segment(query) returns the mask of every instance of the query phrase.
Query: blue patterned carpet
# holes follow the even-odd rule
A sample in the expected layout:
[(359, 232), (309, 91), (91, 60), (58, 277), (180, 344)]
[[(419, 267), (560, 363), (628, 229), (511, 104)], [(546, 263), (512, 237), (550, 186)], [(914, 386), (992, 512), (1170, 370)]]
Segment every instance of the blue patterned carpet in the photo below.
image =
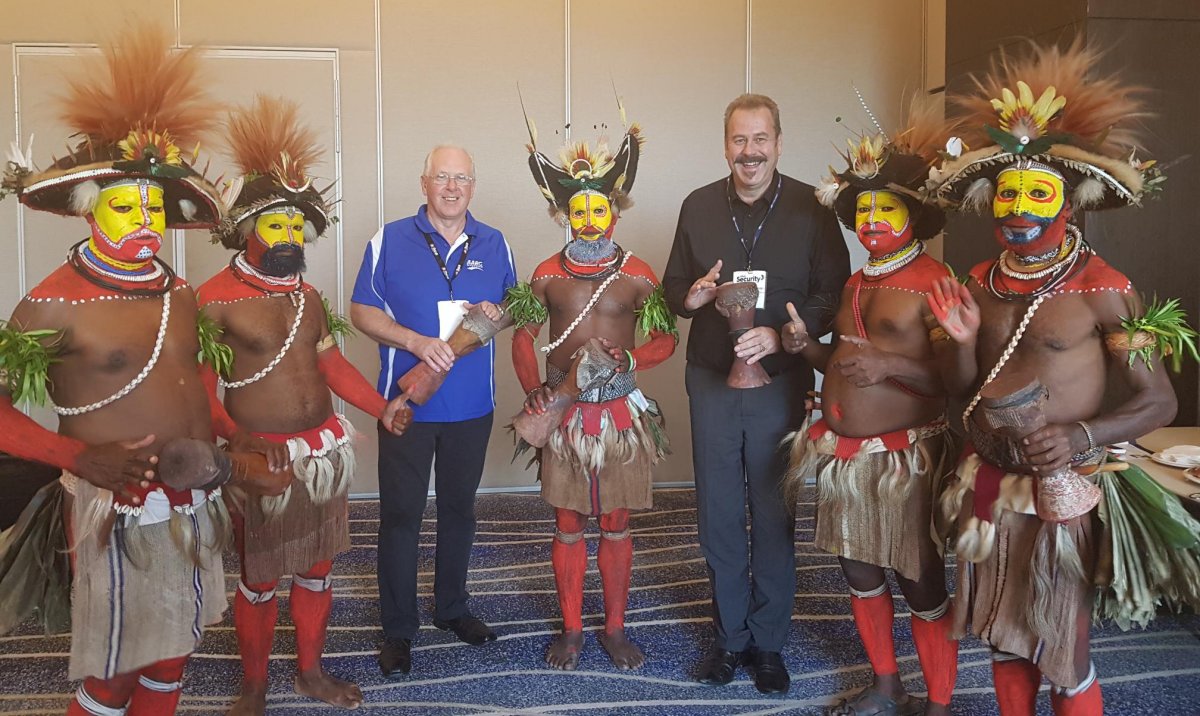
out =
[[(364, 709), (387, 714), (812, 714), (869, 681), (870, 673), (850, 616), (844, 581), (834, 559), (811, 548), (812, 503), (803, 504), (797, 528), (798, 585), (792, 634), (784, 656), (794, 680), (789, 694), (769, 698), (758, 693), (744, 672), (726, 688), (695, 684), (689, 676), (708, 643), (708, 585), (697, 541), (693, 491), (659, 490), (655, 510), (632, 517), (636, 554), (627, 625), (650, 659), (637, 673), (616, 671), (590, 632), (578, 672), (556, 672), (543, 667), (543, 651), (560, 625), (548, 555), (553, 513), (533, 494), (480, 495), (478, 536), (469, 580), (473, 611), (498, 629), (500, 640), (477, 648), (461, 644), (449, 634), (425, 626), (414, 646), (414, 670), (406, 681), (382, 680), (374, 660), (379, 638), (374, 569), (377, 504), (368, 500), (351, 503), (354, 548), (336, 561), (334, 610), (329, 633), (326, 668), (343, 678), (357, 679), (367, 697)], [(1107, 714), (1200, 714), (1200, 618), (1167, 616), (1146, 631), (1096, 630), (1093, 650), (1104, 687)], [(62, 714), (73, 686), (66, 679), (68, 638), (44, 638), (27, 629), (0, 641), (0, 714)], [(236, 639), (229, 620), (206, 633), (202, 650), (188, 665), (180, 714), (222, 714), (238, 689)], [(270, 712), (303, 716), (336, 711), (291, 693), (294, 646), (284, 587), (281, 617), (271, 669)], [(962, 643), (955, 714), (995, 715), (988, 653), (981, 643), (970, 638)], [(911, 642), (907, 607), (897, 591), (896, 639), (901, 673), (911, 693), (923, 694), (924, 686)], [(602, 626), (602, 600), (593, 562), (585, 586), (585, 629), (596, 630)], [(433, 524), (427, 521), (422, 553), (421, 596), (427, 619), (431, 605)], [(229, 590), (236, 584), (236, 562), (226, 563)], [(598, 535), (593, 524), (587, 536), (592, 553)], [(1049, 714), (1048, 697), (1042, 694), (1039, 713)]]

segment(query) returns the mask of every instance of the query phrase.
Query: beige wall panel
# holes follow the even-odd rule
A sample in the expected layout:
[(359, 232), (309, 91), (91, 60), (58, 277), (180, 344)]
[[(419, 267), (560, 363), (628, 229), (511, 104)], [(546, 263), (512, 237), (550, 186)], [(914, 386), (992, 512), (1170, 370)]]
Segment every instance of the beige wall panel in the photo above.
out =
[[(693, 190), (729, 173), (723, 155), (722, 115), (726, 104), (745, 89), (746, 2), (742, 0), (713, 0), (700, 4), (687, 0), (647, 3), (633, 0), (610, 2), (571, 2), (572, 139), (593, 141), (604, 129), (593, 125), (606, 124), (611, 141), (616, 144), (623, 134), (613, 92), (613, 83), (622, 97), (629, 121), (640, 122), (647, 138), (632, 195), (635, 203), (618, 224), (614, 238), (649, 263), (660, 278), (669, 253), (682, 200)], [(687, 321), (680, 321), (684, 330), (676, 354), (666, 363), (637, 377), (642, 390), (659, 401), (668, 420), (673, 454), (654, 469), (656, 482), (689, 482), (693, 480), (687, 399), (683, 381)], [(530, 188), (521, 203), (531, 214), (544, 202), (527, 177)], [(620, 32), (606, 32), (616, 18), (637, 18), (622, 25)], [(557, 247), (546, 241), (539, 252), (546, 256)], [(544, 149), (553, 149), (547, 136)], [(554, 234), (547, 221), (547, 237)]]
[[(831, 164), (838, 167), (835, 147), (844, 149), (846, 139), (859, 131), (876, 131), (851, 88), (856, 85), (885, 129), (895, 128), (902, 119), (903, 100), (912, 93), (923, 90), (923, 0), (853, 0), (837, 4), (796, 3), (792, 0), (753, 0), (752, 90), (772, 96), (780, 105), (785, 149), (778, 168), (785, 173), (813, 185)], [(845, 232), (851, 251), (852, 267), (863, 264), (867, 254), (849, 232)], [(875, 22), (887, 18), (887, 32), (862, 33), (865, 21)]]
[(157, 22), (168, 27), (174, 27), (174, 2), (159, 0), (132, 5), (74, 0), (48, 0), (31, 3), (6, 0), (3, 4), (3, 20), (0, 24), (0, 42), (49, 43), (75, 43), (94, 44), (114, 33), (118, 35), (129, 27), (129, 12), (136, 12), (137, 18)]
[[(392, 221), (412, 214), (422, 202), (418, 179), (426, 152), (438, 142), (453, 142), (466, 146), (475, 156), (478, 180), (470, 211), (480, 220), (503, 231), (517, 257), (519, 274), (528, 277), (540, 255), (557, 245), (542, 202), (528, 174), (524, 144), (528, 141), (516, 89), (519, 80), (529, 113), (543, 128), (545, 142), (553, 142), (553, 128), (563, 122), (563, 2), (559, 0), (500, 0), (496, 2), (448, 4), (432, 0), (383, 4), (382, 25), (389, 40), (382, 48), (385, 190), (385, 218)], [(509, 355), (510, 338), (505, 333), (497, 342), (497, 413), (483, 481), (485, 487), (534, 485), (534, 474), (510, 463), (513, 443), (502, 427), (521, 405), (522, 393), (513, 375)], [(349, 244), (362, 246), (370, 235), (351, 240)]]
[[(64, 77), (74, 73), (80, 60), (78, 56), (55, 49), (19, 48), (17, 59), (19, 76), (16, 95), (20, 120), (19, 132), (25, 142), (31, 134), (36, 135), (34, 146), (34, 162), (39, 167), (49, 166), (54, 158), (68, 154), (66, 141), (70, 131), (59, 121), (54, 95), (62, 91)], [(87, 225), (81, 218), (59, 216), (46, 212), (30, 210), (22, 207), (21, 213), (24, 224), (26, 290), (32, 288), (64, 261), (68, 247), (89, 235)], [(168, 264), (174, 264), (173, 248), (169, 236), (159, 254)]]
[[(5, 258), (0, 264), (0, 318), (7, 319), (22, 295), (20, 284), (20, 268), (17, 259), (17, 229), (20, 206), (16, 198), (11, 196), (0, 202), (0, 250)], [(13, 55), (11, 44), (0, 44), (0, 129), (1, 147), (15, 136)]]
[(177, 0), (179, 6), (180, 38), (182, 44), (202, 44), (218, 46), (263, 47), (336, 47), (347, 49), (371, 50), (374, 45), (374, 0), (340, 0), (323, 2), (287, 0)]
[[(342, 125), (342, 174), (338, 195), (342, 199), (335, 209), (341, 220), (344, 253), (343, 274), (344, 278), (343, 313), (349, 314), (349, 299), (367, 242), (378, 227), (379, 197), (378, 145), (376, 132), (375, 55), (374, 51), (341, 51), (340, 56), (340, 78)], [(361, 440), (356, 443), (358, 467), (352, 490), (356, 492), (377, 492), (377, 435), (373, 419), (347, 404), (346, 413), (361, 431)], [(359, 334), (347, 340), (342, 350), (373, 386), (378, 373), (379, 363), (377, 343)]]

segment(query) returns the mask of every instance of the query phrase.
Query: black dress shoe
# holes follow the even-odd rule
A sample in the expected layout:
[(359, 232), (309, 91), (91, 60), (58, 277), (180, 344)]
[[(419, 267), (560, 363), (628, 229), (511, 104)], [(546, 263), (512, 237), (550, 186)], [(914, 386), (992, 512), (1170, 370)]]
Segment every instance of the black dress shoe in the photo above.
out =
[(725, 685), (731, 682), (734, 677), (737, 667), (746, 663), (746, 657), (745, 652), (732, 652), (714, 646), (700, 664), (697, 679), (700, 683), (711, 685)]
[(783, 693), (787, 692), (790, 686), (790, 676), (779, 652), (754, 650), (750, 658), (750, 667), (755, 685), (758, 691), (765, 694)]
[(478, 618), (468, 613), (460, 617), (446, 620), (434, 619), (433, 624), (437, 629), (453, 631), (460, 640), (471, 645), (479, 645), (489, 641), (494, 641), (497, 637), (494, 631)]
[(411, 669), (411, 639), (386, 639), (378, 657), (378, 662), (382, 675), (386, 678), (393, 680), (409, 673)]

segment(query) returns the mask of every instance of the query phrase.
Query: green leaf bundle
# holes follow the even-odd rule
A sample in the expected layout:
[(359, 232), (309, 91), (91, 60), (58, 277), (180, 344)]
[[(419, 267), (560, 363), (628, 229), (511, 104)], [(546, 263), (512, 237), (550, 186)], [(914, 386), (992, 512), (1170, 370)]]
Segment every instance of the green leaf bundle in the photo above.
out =
[(529, 324), (544, 324), (549, 318), (547, 308), (538, 300), (533, 291), (531, 284), (527, 282), (520, 282), (507, 290), (505, 297), (505, 309), (513, 319), (515, 328), (520, 328)]
[[(1165, 360), (1169, 358), (1171, 371), (1178, 373), (1181, 369), (1185, 351), (1193, 360), (1200, 361), (1196, 343), (1197, 332), (1188, 325), (1185, 313), (1180, 306), (1179, 298), (1160, 301), (1156, 298), (1146, 307), (1143, 315), (1136, 318), (1122, 317), (1121, 322), (1130, 344), (1128, 362), (1131, 367), (1138, 357), (1153, 371), (1155, 353)], [(1137, 333), (1146, 333), (1154, 340), (1144, 345), (1139, 345), (1135, 342)]]
[(344, 316), (333, 311), (329, 300), (322, 294), (321, 299), (329, 332), (333, 337), (336, 340), (340, 343), (345, 339), (356, 335), (351, 323)]
[(21, 331), (10, 326), (7, 321), (0, 321), (0, 382), (12, 397), (13, 404), (45, 405), (48, 400), (49, 366), (58, 361), (56, 355), (61, 343), (61, 332), (49, 329)]
[(647, 298), (640, 308), (636, 310), (639, 331), (644, 335), (648, 335), (653, 331), (670, 334), (678, 341), (679, 335), (674, 314), (666, 303), (663, 286), (659, 285)]
[(220, 377), (228, 378), (231, 372), (234, 359), (234, 353), (233, 348), (219, 341), (223, 333), (223, 328), (201, 308), (198, 312), (197, 321), (197, 334), (200, 346), (200, 351), (197, 358), (200, 363), (209, 365)]

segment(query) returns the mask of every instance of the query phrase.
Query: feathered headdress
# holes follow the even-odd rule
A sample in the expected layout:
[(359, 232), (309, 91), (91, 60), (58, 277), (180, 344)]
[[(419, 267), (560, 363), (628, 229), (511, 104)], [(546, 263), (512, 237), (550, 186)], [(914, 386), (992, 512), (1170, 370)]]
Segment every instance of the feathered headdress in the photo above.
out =
[(1091, 80), (1100, 55), (1078, 38), (1065, 51), (1055, 46), (1032, 46), (1028, 56), (1018, 60), (1001, 55), (986, 76), (974, 78), (975, 89), (970, 95), (954, 100), (961, 111), (965, 145), (981, 147), (963, 154), (950, 154), (940, 167), (931, 172), (928, 190), (944, 206), (983, 210), (992, 202), (997, 174), (1019, 161), (1048, 166), (1063, 175), (1071, 189), (1071, 204), (1077, 209), (1096, 210), (1139, 204), (1143, 193), (1157, 185), (1158, 168), (1136, 159), (1137, 135), (1132, 125), (1147, 115), (1140, 97), (1144, 89), (1122, 83), (1115, 75)]
[(307, 171), (321, 154), (312, 129), (300, 123), (298, 103), (282, 98), (269, 98), (260, 94), (255, 97), (252, 105), (231, 111), (225, 123), (229, 144), (228, 152), (242, 174), (225, 184), (221, 194), (229, 207), (229, 213), (213, 231), (213, 240), (233, 249), (245, 247), (245, 233), (238, 228), (240, 223), (269, 210), (289, 206), (299, 208), (305, 218), (305, 237), (308, 242), (324, 234), (330, 221), (331, 203), (325, 198), (332, 185), (318, 191)]
[(904, 127), (889, 137), (881, 132), (848, 140), (848, 150), (840, 154), (848, 167), (840, 172), (830, 167), (830, 176), (822, 179), (817, 185), (816, 194), (820, 203), (834, 210), (841, 222), (852, 231), (855, 227), (856, 198), (864, 191), (892, 191), (904, 200), (912, 216), (915, 239), (926, 239), (936, 235), (944, 225), (944, 215), (940, 209), (926, 202), (922, 189), (930, 170), (957, 124), (944, 120), (940, 108), (926, 97), (914, 97), (909, 106), (908, 117)]
[(68, 80), (67, 92), (59, 98), (64, 123), (74, 130), (68, 156), (53, 161), (51, 168), (39, 172), (32, 164), (31, 145), (23, 151), (14, 143), (4, 175), (3, 189), (18, 194), (21, 202), (32, 208), (67, 215), (86, 213), (101, 185), (124, 179), (150, 179), (164, 188), (167, 226), (171, 228), (207, 228), (218, 222), (222, 210), (216, 189), (189, 165), (197, 159), (200, 139), (215, 125), (214, 101), (200, 82), (200, 51), (196, 48), (172, 53), (170, 35), (159, 25), (144, 25), (101, 48), (100, 56), (82, 55), (83, 71)]
[(566, 215), (570, 198), (581, 192), (592, 191), (606, 196), (618, 212), (632, 205), (629, 195), (634, 182), (642, 144), (644, 140), (639, 124), (626, 124), (624, 107), (617, 101), (623, 126), (628, 128), (615, 154), (611, 153), (605, 140), (601, 138), (593, 150), (586, 141), (568, 144), (560, 151), (558, 164), (536, 149), (537, 131), (531, 119), (525, 115), (530, 141), (526, 146), (530, 153), (529, 166), (535, 181), (549, 204), (549, 214), (561, 225), (566, 225)]

